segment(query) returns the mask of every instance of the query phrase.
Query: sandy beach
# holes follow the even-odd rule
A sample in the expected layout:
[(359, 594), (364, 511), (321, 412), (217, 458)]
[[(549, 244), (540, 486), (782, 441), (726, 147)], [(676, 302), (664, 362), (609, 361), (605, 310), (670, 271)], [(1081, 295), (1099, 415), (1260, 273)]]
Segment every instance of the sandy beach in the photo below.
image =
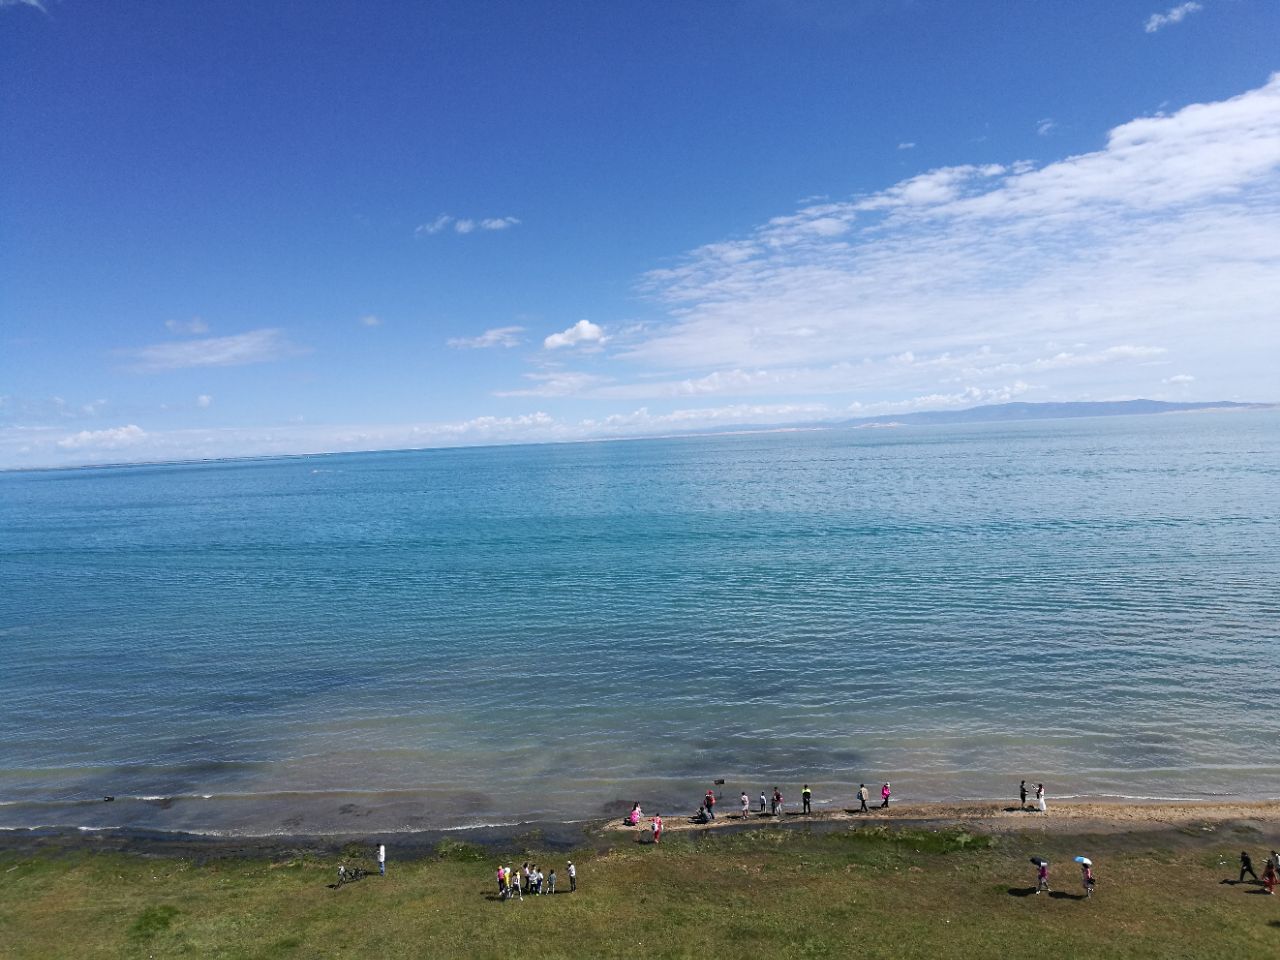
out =
[[(710, 831), (749, 827), (808, 825), (836, 828), (861, 825), (883, 825), (962, 828), (988, 834), (1035, 833), (1066, 835), (1160, 832), (1179, 829), (1212, 832), (1226, 826), (1244, 826), (1271, 833), (1280, 832), (1280, 801), (1216, 802), (1121, 802), (1079, 800), (1054, 803), (1044, 815), (1029, 807), (988, 802), (943, 803), (909, 802), (892, 804), (887, 810), (874, 807), (865, 814), (852, 809), (817, 810), (807, 815), (789, 809), (782, 818), (752, 809), (745, 820), (737, 811), (721, 814), (711, 823), (697, 823), (689, 815), (662, 815), (665, 832)], [(635, 829), (618, 820), (605, 826), (606, 833), (639, 833), (650, 828), (647, 818)]]

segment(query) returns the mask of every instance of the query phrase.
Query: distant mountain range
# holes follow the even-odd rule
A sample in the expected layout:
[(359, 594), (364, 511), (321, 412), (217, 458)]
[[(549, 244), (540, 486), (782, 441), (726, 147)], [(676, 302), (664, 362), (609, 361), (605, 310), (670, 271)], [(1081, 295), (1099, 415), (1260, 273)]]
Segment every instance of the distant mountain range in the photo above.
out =
[(1125, 401), (1038, 403), (1015, 402), (980, 406), (959, 410), (929, 411), (849, 419), (839, 422), (834, 426), (868, 426), (906, 424), (929, 425), (1037, 420), (1156, 414), (1213, 410), (1250, 410), (1269, 409), (1278, 405), (1269, 403), (1245, 403), (1226, 401), (1198, 402), (1171, 402), (1137, 399)]

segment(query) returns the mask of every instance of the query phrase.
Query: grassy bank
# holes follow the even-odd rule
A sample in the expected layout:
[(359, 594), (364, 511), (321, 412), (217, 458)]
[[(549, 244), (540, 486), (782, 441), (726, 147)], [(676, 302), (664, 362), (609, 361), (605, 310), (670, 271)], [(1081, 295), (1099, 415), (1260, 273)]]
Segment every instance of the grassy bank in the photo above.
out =
[[(1280, 955), (1280, 899), (1219, 882), (1233, 870), (1219, 861), (1263, 840), (1229, 836), (1180, 839), (1178, 834), (1100, 838), (985, 836), (956, 831), (870, 830), (825, 834), (763, 829), (726, 836), (672, 835), (659, 848), (605, 837), (605, 848), (578, 853), (579, 892), (508, 903), (496, 902), (492, 874), (498, 857), (481, 849), (452, 843), (416, 862), (397, 861), (392, 847), (389, 874), (330, 889), (337, 861), (306, 857), (278, 861), (230, 859), (194, 860), (92, 852), (0, 853), (0, 954), (10, 958), (187, 957), (213, 958), (418, 957), (715, 957), (995, 958), (1000, 957), (1208, 957)], [(1070, 860), (1079, 852), (1094, 857), (1100, 883), (1094, 899), (1081, 900), (1078, 869)], [(1035, 895), (1031, 852), (1052, 860), (1054, 895)], [(564, 854), (533, 857), (555, 867), (565, 892)]]

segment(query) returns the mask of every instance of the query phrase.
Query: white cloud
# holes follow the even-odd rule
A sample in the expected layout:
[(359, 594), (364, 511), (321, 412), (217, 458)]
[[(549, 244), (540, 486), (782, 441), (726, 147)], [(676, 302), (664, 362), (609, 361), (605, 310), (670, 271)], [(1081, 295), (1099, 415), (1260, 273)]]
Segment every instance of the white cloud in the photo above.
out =
[(1162, 383), (1179, 386), (1189, 385), (1197, 379), (1191, 374), (1178, 374), (1164, 379), (1163, 378)]
[(201, 408), (207, 408), (211, 406), (213, 402), (213, 396), (206, 394), (202, 394), (196, 397), (196, 405)]
[[(1191, 105), (1172, 114), (1135, 120), (1112, 129), (1103, 148), (1039, 166), (1024, 162), (941, 168), (912, 177), (877, 193), (802, 207), (795, 213), (773, 218), (747, 234), (698, 247), (672, 267), (648, 273), (643, 287), (668, 314), (616, 349), (612, 357), (649, 375), (597, 389), (594, 394), (674, 395), (697, 392), (845, 390), (860, 399), (875, 401), (900, 390), (950, 395), (963, 386), (989, 390), (1022, 375), (1055, 400), (1065, 391), (1119, 394), (1137, 390), (1136, 367), (1194, 355), (1231, 373), (1235, 389), (1269, 394), (1272, 375), (1261, 358), (1280, 354), (1280, 329), (1270, 305), (1280, 301), (1280, 74), (1262, 87), (1226, 101)], [(909, 351), (919, 360), (911, 365), (890, 360)]]
[(602, 344), (607, 340), (601, 327), (586, 319), (582, 319), (564, 331), (547, 336), (544, 341), (544, 348), (549, 349), (557, 349), (565, 347), (572, 347), (582, 344)]
[(147, 439), (148, 434), (135, 424), (120, 427), (94, 431), (85, 430), (58, 440), (56, 444), (60, 449), (77, 451), (88, 450), (114, 450), (137, 445)]
[(448, 228), (455, 218), (447, 214), (440, 214), (434, 220), (418, 225), (415, 229), (415, 235), (433, 235), (441, 232)]
[(380, 317), (372, 314), (367, 314), (360, 317), (358, 322), (365, 327), (376, 327), (381, 326), (383, 322)]
[(1154, 33), (1166, 26), (1178, 23), (1191, 14), (1202, 10), (1203, 6), (1193, 0), (1173, 7), (1164, 13), (1152, 13), (1145, 24), (1144, 29), (1146, 33)]
[(48, 11), (44, 0), (0, 0), (0, 9), (11, 7), (27, 7), (35, 9), (47, 15)]
[(201, 317), (193, 317), (188, 320), (181, 320), (171, 319), (165, 321), (165, 325), (171, 332), (186, 335), (197, 335), (209, 332), (209, 325)]
[(507, 326), (487, 330), (475, 337), (468, 338), (462, 337), (448, 339), (447, 345), (454, 348), (465, 349), (480, 349), (494, 347), (515, 347), (523, 341), (521, 335), (524, 331), (523, 326)]
[(1039, 136), (1047, 136), (1055, 130), (1057, 126), (1056, 122), (1050, 118), (1045, 118), (1038, 121), (1036, 125), (1036, 131)]
[(562, 397), (582, 394), (586, 389), (609, 381), (609, 377), (574, 371), (557, 371), (544, 373), (528, 373), (523, 376), (537, 385), (529, 388), (495, 392), (500, 397), (512, 396)]
[(137, 361), (138, 369), (151, 371), (194, 367), (243, 365), (271, 361), (297, 352), (297, 348), (288, 343), (280, 329), (267, 328), (230, 336), (156, 344), (125, 352)]
[(900, 142), (897, 146), (897, 150), (910, 150), (916, 147), (916, 142)]
[(415, 227), (415, 235), (421, 236), (438, 234), (450, 229), (456, 233), (465, 235), (478, 231), (490, 232), (506, 230), (521, 223), (521, 220), (513, 216), (474, 218), (459, 218), (449, 214), (442, 213), (432, 220)]

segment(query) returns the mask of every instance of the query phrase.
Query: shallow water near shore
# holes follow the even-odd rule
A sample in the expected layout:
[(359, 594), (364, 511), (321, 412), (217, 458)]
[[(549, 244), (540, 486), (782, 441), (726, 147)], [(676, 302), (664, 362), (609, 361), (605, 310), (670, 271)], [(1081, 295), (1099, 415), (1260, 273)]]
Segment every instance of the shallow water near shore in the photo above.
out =
[(889, 430), (838, 430), (610, 443), (390, 453), (0, 475), (0, 827), (130, 828), (244, 835), (388, 832), (619, 815), (635, 800), (684, 812), (719, 777), (727, 797), (781, 785), (792, 801), (807, 780), (819, 806), (844, 804), (859, 782), (893, 781), (898, 797), (941, 800), (1012, 796), (1020, 778), (1046, 781), (1050, 796), (1280, 797), (1280, 644), (1280, 415), (1258, 412)]

